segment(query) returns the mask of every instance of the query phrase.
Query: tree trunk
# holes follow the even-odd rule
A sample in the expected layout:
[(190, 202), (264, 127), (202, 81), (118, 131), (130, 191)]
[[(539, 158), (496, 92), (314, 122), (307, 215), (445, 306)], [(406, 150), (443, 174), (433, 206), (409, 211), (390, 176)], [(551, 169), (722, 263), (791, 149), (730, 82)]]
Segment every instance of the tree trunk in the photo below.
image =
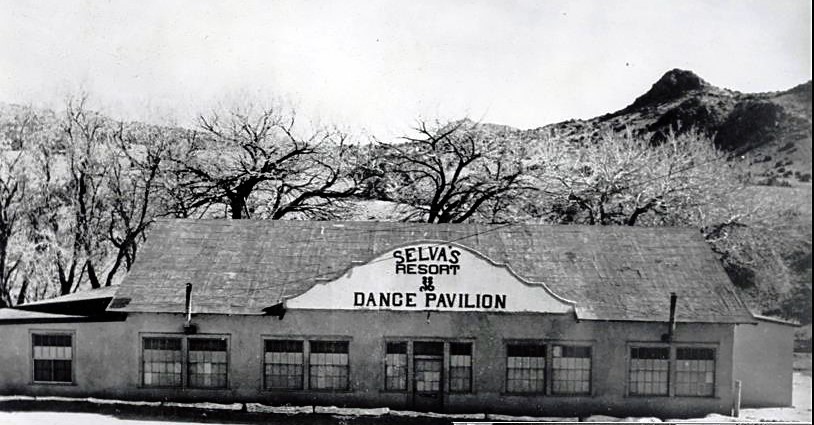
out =
[(231, 217), (233, 219), (243, 219), (244, 217), (243, 213), (245, 209), (245, 199), (238, 195), (234, 195), (229, 199), (230, 203)]
[(95, 289), (102, 287), (95, 272), (92, 262), (88, 259), (86, 262), (89, 280), (92, 288)]
[(21, 305), (25, 303), (26, 301), (26, 296), (28, 288), (29, 283), (29, 279), (27, 275), (23, 278), (23, 279), (16, 303), (17, 305)]
[(60, 259), (57, 260), (58, 271), (58, 275), (60, 283), (60, 295), (65, 295), (70, 294), (71, 289), (73, 285), (74, 277), (75, 276), (76, 264), (75, 260), (71, 262), (70, 268), (67, 274), (67, 276)]
[(114, 276), (118, 270), (125, 256), (125, 250), (129, 248), (128, 245), (130, 240), (129, 235), (123, 243), (121, 248), (120, 248), (113, 266), (108, 273), (105, 284), (106, 287), (112, 285), (112, 281)]

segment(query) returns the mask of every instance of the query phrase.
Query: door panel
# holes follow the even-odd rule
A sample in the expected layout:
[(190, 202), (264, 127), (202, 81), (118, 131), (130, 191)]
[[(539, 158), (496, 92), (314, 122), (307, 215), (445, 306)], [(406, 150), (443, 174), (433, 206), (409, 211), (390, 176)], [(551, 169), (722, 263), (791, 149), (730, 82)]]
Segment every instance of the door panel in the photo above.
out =
[(414, 396), (414, 408), (421, 410), (433, 410), (438, 411), (442, 410), (443, 404), (443, 398), (442, 394), (443, 388), (443, 357), (433, 356), (417, 356), (414, 360), (414, 380), (413, 384)]

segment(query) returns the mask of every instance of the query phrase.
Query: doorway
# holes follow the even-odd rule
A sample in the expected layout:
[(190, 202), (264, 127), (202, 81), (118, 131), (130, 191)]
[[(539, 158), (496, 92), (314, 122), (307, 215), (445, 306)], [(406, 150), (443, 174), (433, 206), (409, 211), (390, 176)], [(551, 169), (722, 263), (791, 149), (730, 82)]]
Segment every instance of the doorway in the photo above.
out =
[(434, 411), (442, 411), (444, 403), (443, 397), (444, 379), (443, 369), (444, 349), (444, 342), (422, 341), (415, 341), (414, 345), (413, 368), (413, 402), (415, 410)]

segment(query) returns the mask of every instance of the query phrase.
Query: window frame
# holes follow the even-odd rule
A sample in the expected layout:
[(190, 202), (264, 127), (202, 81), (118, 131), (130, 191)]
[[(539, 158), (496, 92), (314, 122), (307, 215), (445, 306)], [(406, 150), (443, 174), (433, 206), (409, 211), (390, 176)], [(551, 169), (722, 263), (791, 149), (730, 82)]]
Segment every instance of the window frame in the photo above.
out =
[[(568, 398), (595, 397), (594, 373), (595, 361), (595, 352), (596, 340), (592, 339), (562, 339), (540, 338), (538, 339), (503, 339), (503, 348), (504, 364), (505, 370), (503, 374), (504, 380), (502, 391), (502, 395), (509, 396), (534, 397)], [(511, 392), (508, 388), (508, 345), (542, 345), (545, 347), (544, 384), (542, 391), (529, 392)], [(589, 382), (589, 391), (584, 393), (561, 393), (553, 391), (553, 373), (554, 369), (553, 362), (554, 358), (553, 353), (554, 346), (583, 347), (589, 348), (591, 354), (590, 359)]]
[[(547, 362), (547, 387), (547, 395), (558, 397), (590, 397), (594, 395), (594, 383), (593, 385), (595, 363), (594, 358), (594, 345), (592, 342), (580, 341), (569, 341), (553, 340), (548, 342), (549, 349), (546, 356)], [(554, 390), (554, 373), (555, 369), (554, 364), (555, 357), (554, 352), (555, 347), (563, 348), (568, 347), (587, 348), (591, 354), (588, 357), (590, 364), (588, 371), (588, 390), (585, 392), (558, 392)]]
[[(304, 391), (308, 389), (308, 362), (310, 353), (308, 340), (302, 337), (274, 336), (263, 336), (261, 346), (261, 391), (280, 392), (289, 392)], [(265, 368), (267, 364), (265, 360), (266, 348), (266, 341), (292, 341), (301, 343), (302, 347), (301, 355), (302, 353), (302, 371), (300, 375), (301, 384), (299, 388), (273, 388), (268, 386), (266, 378)]]
[[(410, 374), (413, 370), (410, 359), (412, 358), (412, 341), (408, 339), (391, 339), (385, 338), (382, 343), (383, 362), (382, 367), (382, 372), (383, 382), (382, 391), (388, 393), (408, 393), (411, 388), (411, 383)], [(400, 389), (388, 388), (387, 381), (388, 383), (387, 366), (388, 366), (387, 359), (388, 354), (387, 349), (388, 344), (405, 344), (405, 352), (404, 354), (406, 363), (404, 367), (405, 374), (404, 379), (404, 389)]]
[[(543, 339), (525, 339), (523, 340), (504, 340), (503, 348), (504, 366), (504, 380), (503, 391), (506, 395), (519, 396), (545, 396), (549, 394), (548, 388), (550, 377), (549, 364), (550, 350), (549, 348), (550, 342)], [(525, 392), (511, 391), (509, 388), (509, 357), (508, 353), (510, 345), (529, 346), (542, 346), (545, 353), (543, 357), (544, 361), (543, 368), (543, 383), (541, 391), (531, 391)]]
[[(76, 331), (72, 329), (29, 329), (29, 346), (30, 376), (30, 384), (35, 385), (53, 385), (72, 386), (76, 385), (76, 365), (75, 361), (76, 355)], [(34, 335), (50, 335), (71, 336), (71, 378), (70, 382), (64, 381), (40, 381), (36, 380), (35, 364)]]
[[(352, 351), (353, 353), (353, 338), (345, 335), (295, 335), (263, 334), (260, 339), (259, 354), (259, 370), (262, 377), (260, 380), (260, 391), (269, 393), (292, 392), (340, 393), (350, 393), (354, 391), (352, 376), (353, 370)], [(299, 341), (303, 343), (303, 384), (301, 389), (266, 388), (265, 377), (265, 340), (290, 341)], [(310, 367), (311, 341), (336, 342), (346, 342), (348, 345), (348, 362), (347, 366), (348, 374), (348, 384), (347, 389), (319, 389), (311, 388), (310, 383)]]
[[(230, 388), (230, 373), (229, 373), (231, 362), (231, 342), (228, 336), (220, 334), (196, 334), (194, 335), (186, 335), (182, 343), (182, 350), (184, 354), (182, 357), (182, 372), (183, 370), (182, 382), (185, 388), (197, 390), (225, 390)], [(189, 342), (192, 340), (217, 340), (219, 339), (224, 340), (226, 345), (225, 352), (226, 357), (225, 362), (225, 381), (224, 386), (220, 387), (192, 386), (190, 383), (190, 376), (191, 374), (189, 369), (190, 365), (190, 346)]]
[[(139, 357), (139, 388), (160, 388), (181, 389), (186, 388), (186, 374), (187, 363), (185, 353), (185, 339), (183, 334), (140, 334), (139, 342), (140, 346)], [(178, 339), (180, 343), (181, 375), (181, 380), (179, 385), (154, 385), (145, 383), (145, 340), (149, 338), (160, 339), (160, 338), (169, 339)]]
[[(674, 355), (672, 356), (675, 362), (673, 381), (675, 386), (674, 390), (674, 397), (701, 399), (717, 398), (718, 394), (717, 388), (718, 380), (718, 368), (719, 364), (718, 355), (719, 351), (717, 345), (709, 344), (688, 344), (680, 343), (674, 345)], [(712, 350), (713, 354), (712, 357), (713, 367), (712, 374), (713, 378), (712, 387), (712, 393), (709, 395), (705, 395), (677, 394), (678, 378), (678, 349), (705, 349)]]
[[(231, 349), (231, 334), (213, 333), (212, 334), (204, 333), (191, 335), (178, 332), (138, 332), (139, 343), (139, 351), (138, 355), (139, 365), (139, 379), (138, 388), (145, 389), (178, 390), (226, 391), (231, 389), (230, 371), (232, 366)], [(190, 386), (189, 381), (189, 339), (224, 339), (226, 342), (226, 386), (222, 387), (208, 387)], [(181, 353), (181, 381), (180, 385), (163, 386), (155, 385), (148, 385), (144, 383), (144, 343), (146, 338), (165, 338), (180, 339), (181, 345), (180, 349)]]
[[(673, 375), (674, 369), (674, 350), (671, 344), (666, 343), (650, 342), (643, 343), (633, 342), (626, 343), (625, 364), (626, 373), (624, 381), (625, 383), (625, 396), (637, 398), (663, 398), (673, 396), (673, 385), (674, 379)], [(667, 379), (666, 386), (667, 390), (665, 394), (636, 394), (632, 392), (631, 384), (630, 380), (632, 371), (632, 350), (635, 348), (654, 348), (667, 349)]]
[[(473, 340), (451, 340), (445, 342), (448, 348), (445, 352), (448, 352), (448, 357), (446, 360), (446, 366), (449, 370), (447, 375), (446, 384), (449, 389), (449, 394), (471, 394), (475, 393), (474, 384), (475, 356), (475, 344)], [(468, 367), (469, 371), (469, 388), (466, 390), (454, 390), (451, 388), (452, 374), (451, 369), (452, 371), (451, 357), (453, 356), (452, 352), (452, 344), (468, 344), (470, 348), (470, 353), (469, 355), (470, 363)]]
[[(716, 399), (719, 397), (718, 386), (719, 381), (718, 375), (720, 344), (713, 342), (672, 342), (672, 343), (648, 341), (644, 342), (636, 341), (628, 341), (625, 346), (626, 350), (625, 355), (626, 371), (625, 380), (625, 397), (640, 398), (653, 398), (657, 399), (670, 398), (711, 399)], [(631, 351), (632, 347), (661, 348), (667, 348), (669, 351), (668, 366), (669, 367), (668, 374), (667, 395), (632, 394), (630, 386), (631, 360), (632, 360)], [(676, 394), (677, 377), (677, 351), (680, 349), (695, 348), (712, 349), (714, 358), (713, 383), (712, 395), (680, 395)]]
[[(306, 339), (308, 347), (307, 362), (305, 366), (307, 368), (306, 379), (308, 383), (305, 389), (313, 392), (336, 393), (352, 392), (351, 365), (351, 339), (344, 337), (311, 337)], [(345, 388), (313, 388), (311, 385), (311, 367), (313, 366), (311, 363), (311, 355), (314, 354), (312, 347), (312, 342), (339, 343), (343, 343), (347, 344), (347, 363), (345, 367), (347, 371), (346, 376), (346, 384)]]

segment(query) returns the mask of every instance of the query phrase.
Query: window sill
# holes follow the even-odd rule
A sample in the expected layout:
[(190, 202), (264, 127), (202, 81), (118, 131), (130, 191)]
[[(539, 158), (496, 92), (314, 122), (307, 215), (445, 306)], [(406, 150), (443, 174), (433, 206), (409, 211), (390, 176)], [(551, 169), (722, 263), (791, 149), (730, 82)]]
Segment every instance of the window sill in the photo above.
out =
[(208, 391), (227, 391), (231, 389), (230, 387), (217, 388), (201, 387), (167, 386), (149, 386), (141, 385), (136, 388), (144, 390), (150, 390), (154, 389), (161, 390), (181, 390)]
[(624, 398), (639, 399), (656, 399), (660, 400), (665, 399), (676, 399), (699, 400), (719, 400), (722, 398), (718, 396), (688, 396), (666, 395), (633, 395), (627, 394)]
[(323, 394), (339, 394), (352, 393), (355, 391), (350, 389), (344, 390), (315, 389), (262, 389), (261, 391), (264, 393), (303, 393), (310, 394), (314, 393)]
[[(548, 394), (543, 392), (529, 393), (519, 393), (501, 392), (500, 395), (503, 396), (509, 396), (532, 397), (543, 397), (555, 399), (567, 399), (588, 398), (592, 398), (596, 395), (592, 393), (576, 394)], [(472, 393), (454, 393), (457, 394), (475, 394), (474, 392)]]
[(690, 399), (694, 400), (703, 399), (716, 400), (721, 398), (717, 396), (701, 396), (681, 395), (676, 395), (672, 397), (674, 398), (683, 399)]
[(594, 393), (581, 393), (565, 394), (559, 393), (557, 394), (549, 394), (548, 397), (557, 398), (590, 398), (594, 397)]
[(30, 384), (28, 385), (34, 385), (55, 386), (74, 386), (78, 385), (74, 382), (67, 382), (47, 381), (33, 381), (28, 383)]
[(176, 390), (181, 390), (185, 389), (185, 387), (179, 386), (154, 386), (140, 385), (136, 388), (147, 390), (154, 390), (152, 389), (165, 390), (169, 389)]
[(660, 395), (655, 394), (653, 395), (646, 395), (630, 394), (626, 394), (625, 397), (632, 398), (642, 399), (651, 398), (662, 399), (672, 397), (668, 394)]
[(510, 396), (529, 397), (548, 397), (544, 392), (524, 393), (500, 392), (500, 396)]
[(189, 390), (193, 390), (214, 391), (227, 391), (231, 389), (228, 387), (219, 387), (215, 388), (211, 387), (184, 387), (184, 389)]

